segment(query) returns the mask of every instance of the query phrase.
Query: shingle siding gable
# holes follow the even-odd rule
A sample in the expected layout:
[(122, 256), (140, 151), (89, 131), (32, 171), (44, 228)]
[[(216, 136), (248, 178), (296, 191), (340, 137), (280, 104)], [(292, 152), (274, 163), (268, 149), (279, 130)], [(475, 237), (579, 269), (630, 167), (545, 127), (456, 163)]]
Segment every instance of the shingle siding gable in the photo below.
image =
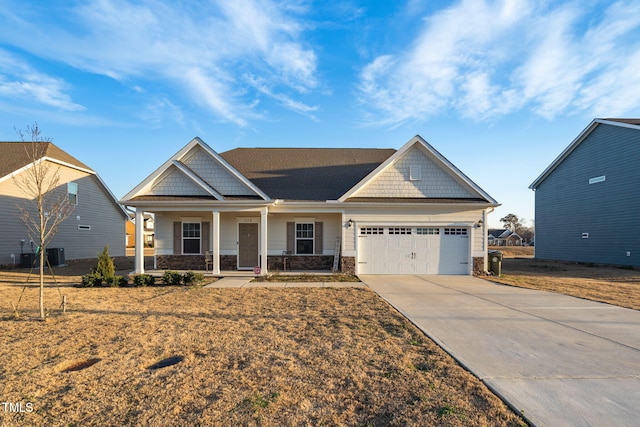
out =
[[(363, 188), (355, 193), (353, 197), (390, 197), (413, 198), (463, 198), (478, 197), (465, 189), (462, 185), (418, 148), (414, 147), (375, 178)], [(420, 168), (420, 180), (410, 180), (411, 167)]]
[(182, 159), (182, 162), (197, 174), (201, 178), (222, 195), (231, 196), (255, 196), (256, 194), (218, 162), (214, 159), (200, 147), (196, 147)]
[(158, 196), (207, 196), (210, 194), (196, 184), (174, 166), (171, 166), (159, 179), (145, 195)]
[[(640, 131), (632, 129), (600, 124), (536, 187), (536, 258), (615, 264), (640, 265), (640, 229), (637, 224), (640, 205)], [(589, 179), (603, 176), (605, 181), (589, 184)], [(583, 233), (588, 233), (588, 238), (582, 238)]]

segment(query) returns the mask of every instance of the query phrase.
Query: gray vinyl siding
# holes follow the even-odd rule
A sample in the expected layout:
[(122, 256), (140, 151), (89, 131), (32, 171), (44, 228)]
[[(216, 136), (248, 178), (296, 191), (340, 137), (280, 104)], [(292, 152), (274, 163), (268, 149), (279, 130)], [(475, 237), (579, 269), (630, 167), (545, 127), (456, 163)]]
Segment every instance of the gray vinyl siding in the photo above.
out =
[[(48, 246), (50, 248), (63, 248), (66, 260), (93, 258), (108, 244), (110, 256), (125, 256), (125, 215), (94, 175), (61, 166), (60, 173), (61, 190), (66, 193), (67, 182), (74, 182), (78, 184), (78, 204), (65, 222), (60, 226), (56, 235)], [(0, 184), (0, 265), (12, 263), (11, 254), (15, 254), (18, 262), (20, 254), (20, 240), (26, 240), (24, 251), (30, 251), (28, 234), (25, 227), (18, 217), (16, 202), (25, 203), (24, 196), (11, 179)], [(89, 225), (91, 230), (79, 230), (78, 225)]]
[[(640, 226), (638, 222), (640, 210), (640, 131), (600, 123), (553, 171), (535, 190), (535, 221), (536, 225), (535, 256), (539, 258), (581, 262), (640, 266)], [(605, 182), (589, 184), (589, 179), (605, 175)], [(582, 238), (582, 233), (590, 233), (588, 238)]]

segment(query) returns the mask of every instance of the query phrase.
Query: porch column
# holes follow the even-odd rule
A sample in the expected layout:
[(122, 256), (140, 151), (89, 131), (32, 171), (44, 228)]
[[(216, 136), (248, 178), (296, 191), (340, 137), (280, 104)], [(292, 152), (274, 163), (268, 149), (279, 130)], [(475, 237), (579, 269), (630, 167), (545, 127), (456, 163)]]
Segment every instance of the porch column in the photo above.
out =
[(212, 244), (213, 260), (212, 275), (220, 275), (220, 212), (216, 211), (213, 211), (213, 219), (212, 223), (213, 233), (212, 231), (213, 240)]
[(267, 238), (268, 235), (267, 230), (267, 225), (268, 207), (261, 208), (261, 275), (267, 275), (268, 273), (267, 253), (268, 249)]
[(135, 214), (135, 259), (134, 263), (135, 267), (135, 274), (144, 274), (144, 240), (143, 235), (144, 223), (143, 210), (137, 206)]

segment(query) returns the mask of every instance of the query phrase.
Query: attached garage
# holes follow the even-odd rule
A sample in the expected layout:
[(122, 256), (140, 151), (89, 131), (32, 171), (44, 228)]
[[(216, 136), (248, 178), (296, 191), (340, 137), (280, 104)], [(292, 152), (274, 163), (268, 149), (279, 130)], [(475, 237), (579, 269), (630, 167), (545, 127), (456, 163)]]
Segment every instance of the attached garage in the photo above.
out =
[(358, 229), (357, 264), (358, 274), (433, 274), (464, 275), (469, 274), (470, 246), (470, 231), (468, 227), (436, 227), (414, 226), (363, 226)]

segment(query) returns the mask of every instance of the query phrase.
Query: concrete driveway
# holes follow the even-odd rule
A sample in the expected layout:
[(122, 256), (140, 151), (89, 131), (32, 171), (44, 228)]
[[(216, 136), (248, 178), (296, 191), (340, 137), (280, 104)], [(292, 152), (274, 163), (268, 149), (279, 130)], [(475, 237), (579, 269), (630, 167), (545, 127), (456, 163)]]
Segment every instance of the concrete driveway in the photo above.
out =
[(363, 275), (360, 279), (402, 313), (525, 417), (531, 423), (537, 426), (640, 426), (640, 312), (562, 295), (501, 285), (470, 276), (383, 276)]

